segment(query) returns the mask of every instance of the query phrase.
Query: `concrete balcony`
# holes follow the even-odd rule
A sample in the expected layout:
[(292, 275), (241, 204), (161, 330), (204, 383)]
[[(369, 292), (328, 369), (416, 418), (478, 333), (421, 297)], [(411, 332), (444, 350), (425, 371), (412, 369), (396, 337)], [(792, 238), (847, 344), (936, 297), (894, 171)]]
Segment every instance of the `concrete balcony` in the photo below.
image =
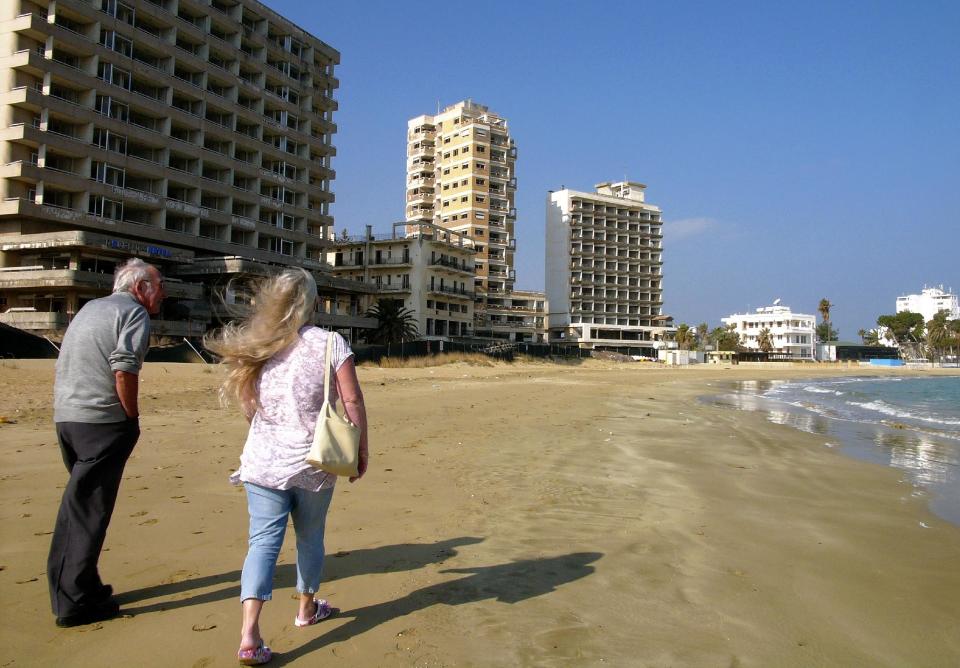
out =
[(433, 203), (435, 199), (435, 195), (431, 187), (429, 192), (424, 192), (412, 193), (407, 195), (407, 202), (410, 204), (425, 203)]
[(151, 335), (180, 338), (189, 337), (200, 337), (207, 331), (207, 321), (194, 320), (182, 321), (172, 321), (151, 319)]
[(59, 330), (65, 329), (69, 325), (68, 314), (55, 312), (21, 311), (0, 313), (0, 323), (26, 331), (36, 331)]
[(467, 300), (475, 300), (476, 292), (463, 289), (455, 288), (444, 286), (445, 287), (436, 286), (428, 288), (428, 293), (439, 294), (448, 297), (452, 297)]
[(430, 176), (423, 175), (416, 177), (410, 179), (407, 185), (408, 189), (423, 187), (433, 188), (435, 185), (435, 178), (432, 174), (432, 171), (429, 171)]
[[(13, 267), (0, 270), (0, 290), (23, 290), (77, 288), (92, 289), (109, 293), (113, 285), (113, 275), (79, 270), (60, 269), (24, 268)], [(188, 299), (203, 299), (203, 286), (175, 281), (169, 281), (164, 284), (168, 297)]]
[(422, 142), (417, 146), (411, 146), (406, 153), (409, 158), (428, 155), (432, 156), (435, 152), (435, 147), (432, 143)]
[(377, 294), (402, 294), (411, 292), (411, 287), (408, 285), (390, 285), (380, 284), (382, 285), (371, 284)]
[(0, 167), (0, 178), (13, 179), (35, 183), (46, 178), (51, 170), (45, 170), (33, 163), (26, 161), (16, 161)]
[(436, 136), (436, 130), (422, 130), (415, 132), (408, 132), (408, 141), (413, 142), (427, 140), (435, 140)]
[(18, 33), (39, 41), (44, 42), (49, 31), (47, 18), (37, 13), (30, 12), (22, 14), (14, 18), (0, 24), (0, 32), (7, 33)]
[(536, 322), (530, 318), (518, 321), (507, 321), (483, 320), (475, 323), (475, 329), (489, 329), (495, 331), (507, 332), (514, 331), (532, 332), (536, 330), (537, 326)]
[(28, 146), (32, 148), (38, 148), (40, 144), (48, 142), (47, 135), (52, 134), (41, 130), (37, 126), (21, 123), (4, 128), (0, 128), (0, 141), (14, 142)]
[(382, 268), (410, 267), (412, 262), (408, 259), (402, 258), (386, 258), (376, 259), (374, 256), (367, 264), (371, 269)]
[(455, 260), (439, 258), (436, 258), (429, 261), (429, 266), (435, 269), (452, 273), (473, 276), (475, 273), (475, 267), (471, 264), (464, 262), (456, 262)]

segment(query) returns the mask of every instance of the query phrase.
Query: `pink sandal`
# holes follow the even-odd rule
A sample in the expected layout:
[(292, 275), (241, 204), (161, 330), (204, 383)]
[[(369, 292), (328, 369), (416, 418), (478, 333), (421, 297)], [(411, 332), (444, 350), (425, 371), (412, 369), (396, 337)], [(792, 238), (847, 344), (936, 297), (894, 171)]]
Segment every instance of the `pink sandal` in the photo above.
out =
[(240, 664), (243, 665), (253, 666), (267, 664), (272, 658), (272, 653), (269, 647), (265, 646), (261, 640), (260, 644), (255, 649), (240, 649), (237, 656)]
[(313, 625), (333, 615), (336, 609), (331, 607), (325, 599), (314, 599), (316, 610), (313, 616), (307, 620), (303, 620), (296, 616), (294, 623), (296, 627), (304, 627)]

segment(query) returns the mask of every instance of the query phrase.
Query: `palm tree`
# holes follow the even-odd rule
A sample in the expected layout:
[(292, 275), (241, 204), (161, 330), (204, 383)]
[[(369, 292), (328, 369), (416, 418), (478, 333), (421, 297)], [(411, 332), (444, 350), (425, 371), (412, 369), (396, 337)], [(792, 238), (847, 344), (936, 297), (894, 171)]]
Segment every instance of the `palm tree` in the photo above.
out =
[(770, 329), (766, 327), (762, 328), (758, 334), (758, 345), (760, 350), (767, 353), (771, 352), (773, 349), (773, 344), (772, 335)]
[(952, 333), (948, 327), (947, 316), (947, 311), (939, 311), (932, 319), (926, 323), (926, 338), (929, 349), (938, 357), (941, 351), (949, 346), (953, 337)]
[(682, 323), (678, 326), (675, 338), (676, 341), (680, 350), (688, 350), (694, 341), (694, 334), (692, 329), (685, 323)]
[(707, 322), (701, 322), (696, 329), (696, 337), (698, 349), (704, 350), (707, 342), (709, 329)]
[(863, 340), (865, 345), (872, 346), (878, 346), (882, 345), (879, 331), (876, 329), (871, 329), (866, 332)]
[(817, 308), (822, 318), (823, 322), (826, 326), (822, 328), (821, 341), (825, 341), (829, 339), (831, 333), (831, 329), (829, 325), (830, 316), (830, 312), (832, 305), (827, 298), (822, 298), (819, 303)]
[(377, 327), (366, 335), (368, 342), (382, 344), (395, 343), (417, 338), (419, 334), (417, 324), (412, 311), (404, 307), (402, 301), (388, 298), (381, 298), (367, 310), (366, 316), (376, 318), (378, 322)]
[(824, 321), (829, 321), (830, 317), (830, 312), (832, 305), (827, 298), (822, 298), (819, 303), (817, 308), (821, 316)]
[(867, 332), (865, 329), (862, 328), (858, 330), (858, 335), (861, 339), (862, 343), (866, 344), (865, 343)]

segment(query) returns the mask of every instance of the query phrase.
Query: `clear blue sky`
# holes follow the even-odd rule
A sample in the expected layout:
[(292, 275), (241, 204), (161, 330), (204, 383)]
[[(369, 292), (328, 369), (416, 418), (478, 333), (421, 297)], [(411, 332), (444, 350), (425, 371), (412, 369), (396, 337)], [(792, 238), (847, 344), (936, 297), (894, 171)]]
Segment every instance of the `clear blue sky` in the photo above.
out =
[(874, 324), (877, 314), (894, 312), (896, 296), (941, 282), (960, 291), (960, 2), (586, 2), (538, 1), (439, 3), (376, 1), (345, 3), (268, 0), (269, 5), (341, 52), (339, 101), (334, 214), (337, 228), (358, 232), (368, 223), (380, 232), (404, 217), (406, 120), (469, 97), (507, 118), (518, 147), (517, 287), (543, 289), (544, 204), (547, 191), (565, 186), (586, 191), (602, 181), (626, 178), (648, 184), (647, 199), (664, 210), (664, 310), (679, 322), (719, 324), (720, 317), (781, 300), (796, 311), (813, 313), (822, 296), (834, 303), (832, 318), (846, 340)]

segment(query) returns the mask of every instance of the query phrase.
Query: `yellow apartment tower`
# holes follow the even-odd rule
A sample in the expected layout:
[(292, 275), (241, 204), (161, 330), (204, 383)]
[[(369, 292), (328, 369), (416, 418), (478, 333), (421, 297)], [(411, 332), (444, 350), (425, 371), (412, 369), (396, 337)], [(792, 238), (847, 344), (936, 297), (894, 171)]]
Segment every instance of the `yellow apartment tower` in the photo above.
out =
[(459, 233), (473, 241), (475, 250), (475, 288), (478, 309), (482, 312), (489, 297), (497, 304), (499, 296), (513, 291), (515, 279), (514, 256), (516, 247), (514, 233), (516, 217), (515, 200), (516, 183), (515, 172), (516, 150), (505, 119), (481, 105), (465, 100), (448, 107), (438, 114), (419, 116), (408, 121), (406, 220), (412, 224), (427, 222)]

